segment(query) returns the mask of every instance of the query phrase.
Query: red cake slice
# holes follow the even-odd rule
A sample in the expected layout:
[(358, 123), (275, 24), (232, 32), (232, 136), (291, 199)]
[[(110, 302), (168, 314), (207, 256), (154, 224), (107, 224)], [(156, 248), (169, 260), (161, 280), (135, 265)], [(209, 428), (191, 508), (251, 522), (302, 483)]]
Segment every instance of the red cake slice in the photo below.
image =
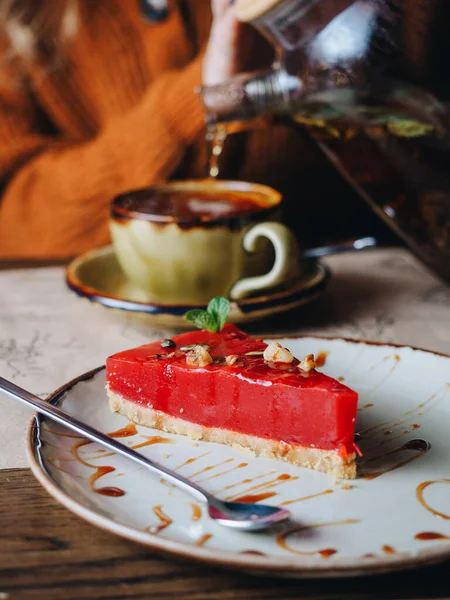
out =
[(289, 351), (275, 343), (267, 344), (260, 339), (253, 339), (232, 325), (226, 325), (221, 332), (195, 331), (119, 353), (107, 359), (107, 388), (111, 408), (139, 424), (168, 432), (187, 435), (192, 438), (238, 446), (253, 451), (256, 455), (281, 459), (293, 464), (331, 473), (340, 478), (356, 477), (354, 434), (358, 394), (331, 377), (315, 370), (311, 355), (301, 362), (293, 357)]

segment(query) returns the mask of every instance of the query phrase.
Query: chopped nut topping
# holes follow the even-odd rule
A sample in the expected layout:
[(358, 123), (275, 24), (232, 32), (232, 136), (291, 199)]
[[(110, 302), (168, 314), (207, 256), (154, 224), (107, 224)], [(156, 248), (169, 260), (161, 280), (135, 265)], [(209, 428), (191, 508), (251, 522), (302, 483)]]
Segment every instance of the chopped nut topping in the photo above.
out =
[(262, 351), (251, 351), (246, 353), (246, 356), (263, 356), (264, 352)]
[(239, 355), (233, 354), (234, 355), (229, 355), (225, 357), (225, 361), (228, 366), (242, 366), (243, 362), (241, 357)]
[(299, 363), (298, 368), (304, 371), (308, 372), (315, 369), (316, 367), (315, 359), (313, 354), (308, 354), (304, 359), (304, 360)]
[(263, 354), (264, 360), (268, 362), (281, 363), (291, 363), (294, 359), (294, 358), (290, 351), (282, 346), (276, 342), (271, 342), (265, 350)]
[(189, 366), (198, 367), (204, 367), (212, 363), (213, 359), (209, 352), (211, 346), (204, 344), (206, 345), (195, 345), (187, 352), (186, 357), (186, 361)]
[(197, 345), (194, 344), (189, 345), (183, 346), (179, 348), (180, 351), (185, 353), (190, 351), (191, 350)]

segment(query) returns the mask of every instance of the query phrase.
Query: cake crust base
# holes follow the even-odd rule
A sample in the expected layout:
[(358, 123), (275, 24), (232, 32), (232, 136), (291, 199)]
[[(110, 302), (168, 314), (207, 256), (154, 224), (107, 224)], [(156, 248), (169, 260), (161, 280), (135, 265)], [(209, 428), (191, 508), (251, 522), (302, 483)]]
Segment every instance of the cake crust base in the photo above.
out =
[(305, 467), (333, 475), (338, 479), (354, 479), (356, 475), (355, 453), (351, 454), (345, 459), (339, 455), (338, 451), (291, 445), (286, 443), (236, 432), (226, 429), (202, 426), (135, 403), (125, 399), (120, 395), (107, 389), (108, 397), (111, 410), (121, 414), (137, 424), (170, 433), (185, 435), (192, 439), (219, 443), (229, 445), (236, 449), (256, 456), (279, 459), (297, 466)]

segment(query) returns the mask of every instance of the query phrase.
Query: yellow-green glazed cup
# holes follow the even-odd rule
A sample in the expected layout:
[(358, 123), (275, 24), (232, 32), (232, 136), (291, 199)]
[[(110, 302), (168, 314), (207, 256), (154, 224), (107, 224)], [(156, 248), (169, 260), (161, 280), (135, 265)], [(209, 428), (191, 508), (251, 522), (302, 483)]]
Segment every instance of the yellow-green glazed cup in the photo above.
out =
[[(213, 297), (219, 295), (238, 300), (256, 292), (262, 293), (299, 275), (299, 255), (297, 243), (291, 231), (280, 222), (282, 197), (277, 191), (266, 186), (242, 182), (224, 181), (208, 179), (175, 182), (123, 194), (114, 199), (111, 206), (110, 230), (117, 258), (127, 278), (146, 293), (149, 302), (160, 304), (188, 304), (203, 305)], [(210, 200), (210, 210), (197, 212), (186, 208), (198, 204), (200, 198)]]

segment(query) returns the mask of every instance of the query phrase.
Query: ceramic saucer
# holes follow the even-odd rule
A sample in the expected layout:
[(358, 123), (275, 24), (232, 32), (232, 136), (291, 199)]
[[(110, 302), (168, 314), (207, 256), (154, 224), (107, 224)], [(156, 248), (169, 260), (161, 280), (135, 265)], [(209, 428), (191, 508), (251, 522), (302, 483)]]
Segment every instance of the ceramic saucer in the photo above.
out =
[[(112, 246), (107, 246), (84, 254), (77, 258), (68, 266), (66, 278), (68, 287), (81, 297), (108, 308), (134, 312), (145, 316), (148, 320), (157, 325), (181, 328), (189, 326), (182, 316), (190, 309), (205, 307), (188, 305), (161, 305), (150, 302), (143, 291), (127, 280), (117, 260)], [(287, 285), (265, 292), (264, 295), (256, 295), (237, 302), (231, 301), (229, 321), (238, 324), (254, 321), (296, 308), (313, 300), (325, 289), (330, 277), (328, 269), (316, 261), (306, 261), (301, 278)]]

